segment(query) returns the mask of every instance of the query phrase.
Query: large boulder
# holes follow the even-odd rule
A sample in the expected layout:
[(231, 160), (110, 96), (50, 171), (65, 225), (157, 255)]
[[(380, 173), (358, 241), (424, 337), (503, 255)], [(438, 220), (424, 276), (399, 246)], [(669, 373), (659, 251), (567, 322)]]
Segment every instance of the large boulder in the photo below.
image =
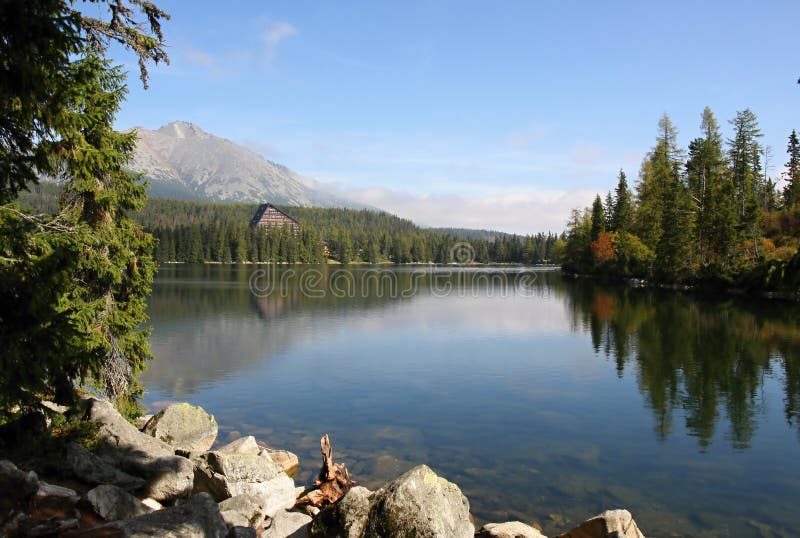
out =
[(557, 538), (645, 538), (639, 529), (630, 512), (623, 509), (608, 510), (588, 520), (579, 526), (567, 532), (556, 537)]
[(469, 518), (469, 503), (456, 485), (439, 476), (427, 466), (421, 465), (414, 468), (376, 492), (372, 499), (364, 534), (365, 538), (374, 538), (391, 536), (398, 538), (473, 538), (475, 530)]
[(98, 444), (96, 452), (106, 462), (130, 474), (144, 478), (146, 482), (142, 490), (143, 495), (159, 501), (170, 501), (190, 495), (193, 487), (194, 469), (192, 464), (188, 459), (174, 455), (174, 449), (162, 441), (141, 432), (121, 416), (110, 403), (92, 398), (87, 401), (86, 417), (98, 426)]
[(113, 536), (118, 537), (141, 538), (157, 536), (163, 538), (224, 538), (228, 535), (229, 529), (221, 515), (217, 504), (208, 494), (202, 493), (192, 497), (182, 504), (124, 521), (116, 521), (93, 529), (80, 535), (90, 537), (94, 536), (99, 537)]
[(143, 478), (133, 476), (117, 469), (81, 446), (71, 442), (66, 448), (65, 461), (67, 467), (76, 479), (91, 485), (111, 484), (130, 491), (141, 488), (146, 483)]
[(242, 454), (229, 454), (217, 452), (210, 452), (194, 458), (195, 468), (195, 491), (207, 491), (218, 501), (238, 495), (249, 494), (261, 498), (266, 516), (272, 516), (280, 510), (286, 508), (291, 508), (295, 502), (294, 480), (287, 476), (283, 469), (269, 458), (262, 455)]
[(202, 408), (185, 403), (177, 403), (169, 406), (153, 416), (146, 424), (143, 429), (144, 432), (168, 444), (176, 449), (192, 452), (203, 452), (209, 450), (213, 445), (218, 433), (218, 426), (214, 417), (205, 412)]
[(219, 507), (223, 518), (229, 526), (259, 527), (265, 518), (263, 501), (258, 496), (247, 494), (242, 494), (231, 497), (219, 503)]
[(299, 459), (297, 455), (288, 451), (269, 448), (260, 443), (252, 436), (247, 436), (235, 440), (214, 451), (227, 454), (236, 454), (259, 455), (268, 457), (273, 461), (282, 467), (285, 472), (291, 477), (295, 476), (299, 467)]
[(101, 485), (87, 492), (85, 498), (96, 514), (107, 521), (111, 521), (129, 519), (153, 512), (153, 509), (149, 507), (137, 498), (133, 496), (126, 491), (113, 485), (108, 484)]
[(268, 520), (266, 530), (261, 534), (261, 538), (306, 538), (309, 536), (308, 531), (312, 518), (306, 514), (281, 510)]
[(533, 527), (518, 521), (497, 523), (490, 523), (486, 524), (475, 534), (476, 538), (546, 538), (540, 531)]
[(261, 452), (262, 448), (253, 436), (246, 436), (235, 440), (215, 450), (215, 452), (226, 454), (236, 454), (257, 455)]
[(363, 535), (370, 509), (370, 497), (373, 493), (360, 485), (350, 489), (339, 501), (324, 508), (313, 519), (310, 531), (311, 536), (329, 538), (359, 538)]

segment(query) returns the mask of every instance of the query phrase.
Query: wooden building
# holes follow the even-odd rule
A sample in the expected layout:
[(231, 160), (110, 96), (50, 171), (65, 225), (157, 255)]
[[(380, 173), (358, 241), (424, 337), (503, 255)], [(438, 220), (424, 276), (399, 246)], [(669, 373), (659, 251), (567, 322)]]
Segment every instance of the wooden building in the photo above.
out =
[(267, 203), (260, 206), (255, 215), (251, 221), (251, 227), (262, 227), (268, 230), (273, 227), (278, 227), (289, 226), (294, 234), (300, 233), (300, 223), (295, 219), (271, 204)]

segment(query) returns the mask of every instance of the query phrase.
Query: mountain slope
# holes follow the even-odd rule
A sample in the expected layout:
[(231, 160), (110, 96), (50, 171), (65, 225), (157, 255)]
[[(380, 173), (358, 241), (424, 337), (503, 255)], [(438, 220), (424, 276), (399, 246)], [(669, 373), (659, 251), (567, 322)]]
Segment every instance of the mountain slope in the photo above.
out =
[(344, 207), (360, 207), (359, 204), (334, 196), (320, 189), (309, 180), (281, 165), (267, 160), (253, 152), (230, 141), (208, 133), (192, 123), (178, 121), (166, 125), (154, 131), (139, 127), (135, 129), (139, 137), (136, 153), (128, 168), (142, 174), (150, 182), (150, 196), (214, 201), (265, 202), (297, 206)]

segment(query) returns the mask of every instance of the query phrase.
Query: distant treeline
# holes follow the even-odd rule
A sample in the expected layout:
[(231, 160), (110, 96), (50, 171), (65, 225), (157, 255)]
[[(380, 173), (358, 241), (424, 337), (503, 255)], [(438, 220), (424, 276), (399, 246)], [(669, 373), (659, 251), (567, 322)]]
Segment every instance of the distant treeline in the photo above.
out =
[[(204, 202), (150, 198), (142, 211), (135, 216), (138, 222), (158, 239), (155, 255), (158, 262), (254, 262), (321, 263), (331, 259), (344, 263), (357, 262), (380, 263), (446, 263), (471, 260), (480, 263), (515, 263), (534, 264), (559, 262), (558, 253), (564, 241), (552, 233), (523, 236), (498, 233), (494, 238), (476, 237), (462, 237), (457, 229), (442, 231), (420, 228), (412, 222), (381, 211), (330, 208), (280, 207), (301, 223), (301, 232), (295, 235), (287, 228), (255, 229), (248, 226), (259, 204)], [(20, 195), (22, 204), (42, 212), (54, 212), (57, 206), (58, 189), (54, 184), (41, 183), (33, 192)], [(454, 260), (452, 252), (459, 242), (469, 242), (468, 249), (458, 249), (459, 257)]]
[(643, 161), (634, 192), (629, 190), (625, 173), (620, 170), (617, 188), (603, 199), (598, 194), (591, 208), (574, 211), (568, 226), (567, 242), (562, 261), (565, 269), (582, 273), (596, 273), (621, 277), (637, 277), (672, 283), (679, 282), (712, 284), (800, 293), (800, 142), (794, 130), (788, 138), (787, 149), (788, 159), (782, 174), (785, 186), (779, 189), (775, 180), (766, 174), (766, 161), (771, 158), (771, 151), (760, 144), (761, 133), (754, 113), (749, 110), (739, 111), (731, 122), (733, 136), (725, 141), (710, 109), (706, 108), (702, 116), (700, 136), (691, 141), (686, 152), (676, 145), (676, 132), (667, 114), (660, 120), (656, 145)]

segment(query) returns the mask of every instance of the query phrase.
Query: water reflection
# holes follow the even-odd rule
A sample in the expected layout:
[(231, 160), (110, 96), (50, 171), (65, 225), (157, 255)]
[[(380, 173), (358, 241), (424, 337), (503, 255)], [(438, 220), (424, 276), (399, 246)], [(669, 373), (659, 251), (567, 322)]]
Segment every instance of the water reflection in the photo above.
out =
[[(161, 268), (150, 304), (155, 360), (144, 376), (149, 406), (173, 399), (188, 400), (214, 412), (221, 426), (220, 442), (248, 434), (297, 452), (301, 458), (300, 480), (311, 480), (317, 469), (319, 436), (332, 433), (335, 449), (361, 483), (373, 488), (424, 461), (463, 488), (479, 521), (518, 519), (539, 522), (548, 536), (608, 507), (630, 508), (653, 536), (793, 536), (800, 523), (795, 504), (800, 492), (800, 471), (797, 467), (800, 342), (798, 306), (740, 299), (708, 300), (677, 293), (598, 285), (590, 281), (563, 279), (557, 271), (539, 271), (524, 294), (502, 293), (496, 273), (519, 274), (519, 268), (471, 268), (454, 273), (450, 267), (351, 267), (354, 293), (314, 295), (285, 279), (277, 293), (257, 296), (249, 288), (254, 266), (177, 266)], [(338, 267), (318, 266), (321, 278), (310, 290), (326, 291)], [(392, 278), (371, 278), (375, 270), (391, 271)], [(281, 267), (300, 276), (309, 268)], [(438, 293), (449, 282), (451, 294)]]
[(758, 415), (762, 410), (764, 377), (777, 375), (782, 379), (784, 390), (784, 412), (788, 424), (797, 427), (800, 413), (800, 314), (796, 305), (783, 303), (739, 299), (705, 300), (674, 292), (645, 291), (625, 288), (599, 287), (590, 282), (576, 282), (565, 287), (575, 326), (589, 332), (595, 351), (613, 359), (620, 377), (627, 366), (634, 368), (640, 389), (653, 413), (656, 437), (663, 442), (672, 432), (677, 409), (685, 416), (685, 427), (702, 448), (709, 445), (720, 420), (726, 420), (730, 427), (729, 441), (735, 448), (748, 448), (758, 426)]

